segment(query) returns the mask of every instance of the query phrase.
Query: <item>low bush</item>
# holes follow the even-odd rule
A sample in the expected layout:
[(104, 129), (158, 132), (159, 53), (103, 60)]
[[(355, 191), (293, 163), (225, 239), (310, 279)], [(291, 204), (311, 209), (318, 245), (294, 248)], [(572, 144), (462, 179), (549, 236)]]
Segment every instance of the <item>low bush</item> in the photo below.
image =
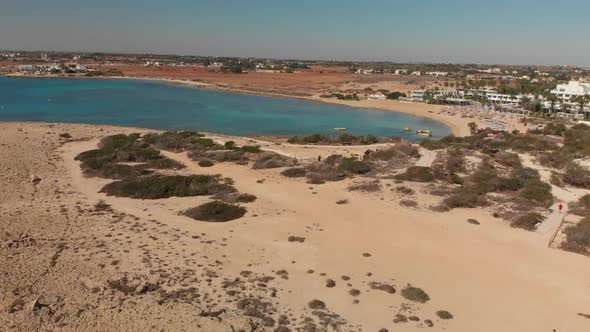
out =
[(589, 216), (590, 214), (590, 194), (585, 194), (587, 195), (582, 196), (578, 201), (570, 205), (569, 210), (569, 212), (580, 216)]
[(254, 202), (257, 198), (255, 195), (243, 193), (231, 192), (229, 193), (222, 193), (212, 196), (213, 199), (220, 200), (226, 203), (249, 203)]
[(586, 168), (576, 163), (572, 162), (567, 165), (562, 178), (564, 183), (571, 185), (575, 187), (586, 189), (590, 189), (590, 171)]
[(198, 161), (198, 165), (201, 167), (212, 167), (214, 165), (213, 161), (206, 159)]
[(454, 317), (451, 313), (445, 310), (440, 310), (436, 312), (436, 314), (440, 319), (447, 320), (453, 319)]
[(569, 163), (573, 162), (573, 155), (562, 149), (561, 150), (544, 152), (538, 158), (539, 163), (543, 166), (558, 169), (563, 169)]
[(420, 288), (414, 287), (412, 285), (408, 284), (401, 292), (402, 297), (403, 297), (408, 300), (421, 303), (425, 303), (430, 300), (429, 296), (425, 291)]
[(82, 170), (85, 176), (94, 177), (98, 177), (108, 179), (115, 179), (117, 180), (145, 175), (149, 174), (149, 171), (146, 170), (144, 165), (136, 165), (134, 166), (118, 164), (111, 163), (107, 163), (96, 168), (89, 167), (89, 165), (83, 162), (82, 166)]
[(225, 179), (221, 179), (220, 176), (200, 175), (182, 176), (178, 175), (174, 176), (155, 175), (146, 177), (128, 178), (110, 183), (104, 186), (101, 191), (109, 195), (124, 197), (147, 199), (155, 199), (172, 197), (174, 196), (179, 197), (209, 195), (223, 193), (234, 192), (235, 188)]
[(538, 213), (534, 212), (530, 212), (519, 217), (510, 223), (511, 227), (516, 228), (520, 228), (529, 231), (534, 231), (537, 225), (545, 220), (544, 216)]
[(171, 159), (167, 158), (159, 158), (161, 159), (156, 159), (150, 160), (146, 163), (146, 167), (148, 168), (159, 169), (180, 169), (185, 168), (185, 165), (181, 163)]
[(212, 201), (188, 210), (183, 213), (185, 215), (196, 220), (211, 222), (226, 222), (240, 218), (246, 214), (246, 209), (240, 206), (217, 201)]
[(265, 152), (260, 154), (258, 159), (253, 163), (252, 168), (255, 169), (264, 169), (294, 166), (297, 163), (295, 159), (288, 157), (272, 152)]
[(412, 195), (416, 192), (414, 190), (405, 186), (397, 186), (395, 189), (396, 192), (406, 195)]
[(246, 145), (241, 147), (240, 150), (247, 153), (261, 153), (262, 151), (260, 147), (261, 146), (250, 146)]
[(453, 149), (449, 149), (445, 167), (448, 174), (453, 174), (465, 171), (465, 159), (463, 154), (461, 150), (455, 148)]
[(572, 129), (566, 131), (564, 135), (564, 145), (563, 149), (568, 152), (572, 154), (576, 158), (581, 158), (590, 156), (590, 130), (584, 129), (576, 129), (572, 128)]
[(299, 177), (305, 177), (307, 172), (305, 168), (300, 167), (298, 168), (290, 168), (285, 170), (281, 172), (281, 176), (282, 175), (286, 177), (296, 178)]
[(566, 242), (570, 244), (570, 247), (574, 247), (584, 248), (584, 251), (587, 255), (587, 251), (590, 246), (590, 216), (586, 216), (586, 217), (579, 221), (576, 225), (566, 228), (564, 232), (567, 235)]
[(72, 137), (69, 133), (63, 133), (58, 135), (60, 136), (58, 137), (69, 139), (73, 138)]
[(473, 208), (486, 205), (487, 201), (483, 195), (477, 190), (472, 187), (461, 187), (456, 190), (452, 195), (448, 197), (443, 200), (443, 205), (449, 208)]
[(381, 191), (382, 187), (379, 181), (372, 181), (370, 182), (365, 182), (353, 184), (348, 187), (348, 190), (351, 191), (372, 192), (374, 192)]
[(394, 177), (397, 179), (414, 182), (429, 182), (434, 180), (434, 176), (430, 167), (414, 166), (410, 166), (412, 167), (407, 168), (405, 172), (401, 174), (398, 174)]
[(159, 149), (178, 152), (194, 148), (198, 146), (202, 148), (212, 148), (217, 145), (212, 140), (203, 138), (204, 135), (194, 131), (169, 131), (162, 133), (152, 133), (144, 135), (142, 141)]
[(494, 160), (498, 163), (505, 166), (514, 168), (521, 167), (521, 161), (518, 155), (518, 154), (502, 151), (498, 152), (494, 155)]
[(553, 196), (551, 192), (551, 187), (550, 185), (540, 181), (533, 181), (526, 184), (519, 193), (519, 196), (528, 200), (533, 201), (544, 207), (550, 207), (553, 203)]
[(566, 130), (567, 129), (564, 124), (556, 123), (550, 122), (552, 123), (549, 123), (543, 128), (542, 133), (545, 135), (552, 135), (561, 136)]
[(367, 173), (371, 171), (371, 167), (365, 162), (357, 160), (353, 158), (343, 158), (338, 166), (338, 171), (345, 172), (351, 174), (363, 174)]
[(406, 158), (416, 158), (420, 157), (419, 149), (415, 146), (408, 142), (400, 142), (392, 147), (380, 150), (374, 152), (369, 154), (368, 159), (375, 161), (384, 161), (393, 159)]

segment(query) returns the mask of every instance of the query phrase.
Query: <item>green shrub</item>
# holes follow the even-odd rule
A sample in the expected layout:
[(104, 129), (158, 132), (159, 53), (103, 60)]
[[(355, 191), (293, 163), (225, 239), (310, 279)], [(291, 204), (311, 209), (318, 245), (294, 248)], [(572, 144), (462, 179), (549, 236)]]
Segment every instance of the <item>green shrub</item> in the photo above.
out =
[(494, 156), (494, 160), (498, 163), (502, 165), (510, 167), (515, 168), (521, 167), (521, 162), (519, 157), (518, 154), (507, 152), (502, 151), (497, 153)]
[(564, 149), (571, 154), (576, 158), (581, 158), (585, 157), (590, 156), (590, 130), (584, 129), (579, 129), (577, 130), (572, 128), (572, 129), (566, 131), (564, 135)]
[(401, 174), (398, 174), (394, 177), (397, 179), (415, 182), (429, 182), (434, 180), (434, 176), (430, 167), (414, 166), (410, 166), (412, 167), (407, 168), (405, 172)]
[(453, 174), (450, 175), (449, 182), (453, 184), (457, 184), (461, 185), (464, 184), (464, 180), (458, 175), (453, 173)]
[(516, 228), (520, 228), (529, 231), (534, 231), (537, 224), (542, 222), (546, 219), (544, 216), (538, 213), (534, 212), (530, 212), (519, 217), (511, 222), (511, 227)]
[(305, 177), (307, 172), (305, 168), (290, 168), (281, 172), (281, 175), (288, 177), (294, 178), (299, 177)]
[(246, 209), (240, 206), (217, 201), (212, 201), (186, 211), (183, 214), (196, 220), (211, 222), (225, 222), (240, 218), (246, 213)]
[(557, 123), (549, 123), (543, 128), (542, 133), (545, 135), (554, 135), (561, 136), (566, 130), (566, 128), (564, 124)]
[(154, 146), (159, 149), (178, 152), (199, 147), (200, 148), (212, 148), (218, 146), (210, 139), (203, 138), (204, 135), (194, 131), (169, 131), (162, 133), (153, 133), (147, 134), (142, 138), (143, 142)]
[(567, 165), (562, 177), (564, 182), (575, 187), (586, 189), (590, 189), (590, 171), (586, 168), (576, 163), (573, 162)]
[(258, 198), (254, 195), (243, 193), (231, 192), (229, 193), (222, 193), (212, 196), (213, 199), (220, 200), (226, 203), (249, 203), (253, 202)]
[(345, 172), (352, 174), (364, 174), (370, 172), (371, 170), (370, 166), (365, 162), (357, 160), (353, 158), (343, 158), (340, 163), (338, 167), (339, 172), (340, 171)]
[(430, 300), (429, 296), (425, 291), (420, 288), (414, 287), (408, 284), (401, 292), (402, 297), (403, 297), (408, 300), (421, 303), (425, 303)]
[(215, 164), (210, 160), (206, 159), (198, 161), (198, 165), (201, 167), (211, 167)]
[(260, 147), (261, 146), (253, 146), (245, 145), (247, 146), (243, 146), (240, 148), (243, 152), (250, 153), (261, 153), (262, 151)]
[(416, 158), (420, 157), (419, 149), (415, 146), (410, 143), (406, 142), (402, 142), (397, 144), (392, 147), (376, 151), (368, 155), (369, 160), (379, 160), (383, 161), (395, 159), (406, 158)]
[(373, 192), (381, 191), (382, 187), (379, 181), (373, 181), (369, 182), (366, 182), (349, 185), (348, 189), (350, 191)]
[(233, 141), (228, 141), (224, 143), (224, 148), (229, 150), (233, 150), (233, 149), (237, 148), (236, 143)]
[(471, 187), (461, 187), (456, 190), (452, 195), (448, 197), (443, 200), (443, 204), (449, 208), (473, 208), (486, 205), (486, 201), (484, 196), (477, 190)]
[(436, 314), (440, 319), (447, 320), (453, 319), (454, 317), (451, 313), (445, 310), (440, 310), (436, 312)]
[(179, 197), (209, 195), (236, 191), (234, 187), (227, 183), (227, 179), (224, 184), (219, 176), (202, 175), (180, 176), (181, 175), (172, 176), (154, 175), (154, 176), (131, 178), (126, 178), (120, 181), (110, 183), (104, 186), (101, 191), (109, 195), (124, 197), (148, 199), (155, 199), (172, 197), (174, 196)]
[(540, 181), (528, 182), (525, 187), (519, 192), (519, 196), (524, 198), (538, 203), (542, 206), (547, 207), (551, 206), (553, 203), (553, 196), (551, 192), (551, 187), (550, 185)]
[(69, 139), (73, 138), (72, 137), (69, 133), (63, 133), (58, 135), (60, 136), (58, 137)]
[(107, 163), (99, 167), (95, 168), (88, 167), (88, 164), (82, 164), (82, 170), (85, 176), (94, 177), (98, 177), (108, 179), (123, 179), (147, 174), (150, 173), (146, 170), (144, 165), (137, 165), (135, 166)]
[(288, 157), (272, 152), (265, 152), (260, 154), (257, 160), (253, 163), (252, 168), (255, 169), (264, 169), (284, 167), (294, 166), (296, 164), (296, 160), (292, 158)]
[(575, 225), (569, 227), (564, 230), (567, 236), (567, 242), (574, 243), (578, 245), (586, 248), (590, 247), (590, 216), (587, 216), (584, 218)]
[(585, 194), (587, 195), (582, 196), (578, 201), (570, 205), (569, 210), (569, 212), (580, 216), (586, 216), (590, 215), (590, 194)]
[(562, 169), (569, 163), (573, 162), (573, 155), (562, 148), (561, 150), (544, 152), (538, 158), (540, 164), (547, 167), (558, 169)]
[(185, 165), (181, 163), (171, 159), (167, 158), (163, 158), (159, 159), (149, 160), (146, 164), (147, 168), (160, 169), (180, 169), (185, 168)]

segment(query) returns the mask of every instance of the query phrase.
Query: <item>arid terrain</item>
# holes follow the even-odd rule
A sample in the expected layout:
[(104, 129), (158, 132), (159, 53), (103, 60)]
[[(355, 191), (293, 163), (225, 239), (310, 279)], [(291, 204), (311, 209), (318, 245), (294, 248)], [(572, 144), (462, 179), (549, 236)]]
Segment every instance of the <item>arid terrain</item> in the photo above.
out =
[[(161, 151), (162, 156), (185, 165), (183, 169), (161, 171), (180, 175), (217, 174), (232, 179), (237, 192), (256, 196), (255, 202), (241, 204), (248, 209), (242, 218), (222, 223), (197, 221), (180, 213), (210, 200), (207, 196), (140, 199), (107, 195), (100, 190), (113, 180), (85, 176), (75, 156), (96, 148), (103, 137), (121, 133), (149, 133), (142, 129), (101, 126), (33, 123), (0, 123), (0, 331), (145, 331), (473, 331), (587, 331), (590, 327), (590, 264), (585, 256), (548, 247), (548, 240), (559, 227), (555, 210), (535, 232), (512, 228), (488, 208), (456, 208), (442, 213), (431, 210), (442, 198), (432, 194), (433, 184), (401, 181), (383, 177), (378, 190), (353, 190), (349, 189), (372, 180), (361, 175), (318, 185), (280, 174), (285, 168), (257, 169), (231, 162), (217, 162), (211, 167), (202, 167), (185, 152)], [(361, 156), (368, 148), (363, 146), (305, 146), (210, 135), (220, 144), (230, 139), (240, 145), (254, 144), (304, 164), (337, 153), (347, 156)], [(420, 148), (420, 157), (411, 162), (418, 166), (432, 166), (437, 154)]]

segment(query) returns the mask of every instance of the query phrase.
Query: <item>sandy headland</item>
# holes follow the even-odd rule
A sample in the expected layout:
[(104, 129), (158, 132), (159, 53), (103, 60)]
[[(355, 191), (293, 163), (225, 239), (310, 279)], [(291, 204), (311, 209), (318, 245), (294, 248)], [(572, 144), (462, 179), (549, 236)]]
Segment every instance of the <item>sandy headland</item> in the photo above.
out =
[[(548, 248), (545, 234), (512, 228), (483, 208), (434, 212), (430, 208), (442, 199), (431, 194), (431, 184), (402, 182), (392, 179), (380, 179), (381, 189), (371, 192), (351, 191), (349, 187), (373, 180), (361, 175), (319, 185), (281, 175), (283, 168), (255, 169), (249, 163), (217, 162), (211, 167), (202, 167), (185, 152), (161, 151), (163, 156), (186, 166), (178, 170), (162, 170), (163, 174), (190, 176), (218, 174), (231, 179), (236, 191), (256, 196), (255, 201), (242, 204), (248, 210), (242, 218), (222, 223), (197, 221), (180, 213), (211, 200), (209, 196), (138, 199), (105, 195), (100, 189), (114, 180), (85, 176), (76, 155), (95, 148), (108, 135), (157, 132), (149, 130), (106, 126), (14, 122), (0, 125), (0, 326), (9, 331), (57, 330), (70, 331), (104, 330), (133, 331), (144, 330), (245, 331), (586, 331), (590, 326), (590, 290), (587, 283), (590, 270), (587, 257)], [(219, 144), (232, 140), (239, 146), (259, 144), (262, 149), (294, 158), (302, 165), (338, 152), (345, 156), (362, 156), (367, 146), (302, 146), (218, 135), (208, 135)], [(424, 151), (413, 163), (429, 166), (436, 156)], [(410, 199), (417, 204), (401, 203)]]

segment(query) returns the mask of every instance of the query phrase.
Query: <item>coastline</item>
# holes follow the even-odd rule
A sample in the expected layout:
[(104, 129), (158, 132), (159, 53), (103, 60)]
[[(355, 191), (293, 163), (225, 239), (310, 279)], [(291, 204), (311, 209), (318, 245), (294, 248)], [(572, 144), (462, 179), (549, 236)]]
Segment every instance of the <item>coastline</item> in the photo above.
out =
[[(120, 79), (153, 81), (165, 84), (173, 84), (208, 90), (271, 97), (297, 99), (313, 102), (318, 102), (345, 106), (349, 107), (401, 113), (429, 119), (439, 122), (447, 126), (452, 134), (456, 136), (466, 136), (470, 134), (467, 124), (475, 119), (469, 119), (459, 118), (445, 114), (441, 114), (441, 106), (419, 103), (402, 102), (394, 100), (369, 100), (351, 101), (334, 99), (322, 98), (318, 95), (288, 94), (280, 93), (256, 88), (248, 89), (223, 85), (222, 84), (156, 77), (115, 76), (107, 77), (60, 76), (58, 75), (36, 76), (13, 75), (4, 75), (5, 77), (18, 78), (43, 78), (47, 79), (54, 78), (83, 79)], [(474, 120), (478, 125), (483, 126), (481, 122)]]
[(437, 121), (448, 127), (451, 134), (460, 137), (467, 136), (471, 134), (468, 124), (472, 121), (476, 123), (478, 128), (490, 127), (490, 121), (504, 121), (506, 131), (517, 130), (523, 133), (529, 129), (528, 125), (520, 122), (519, 118), (476, 110), (463, 107), (458, 107), (418, 103), (395, 100), (361, 100), (357, 101), (347, 100), (340, 100), (332, 98), (321, 98), (319, 93), (312, 94), (294, 91), (290, 94), (268, 89), (253, 87), (241, 87), (233, 86), (223, 83), (183, 79), (179, 79), (151, 76), (115, 76), (103, 77), (68, 76), (58, 75), (33, 76), (14, 74), (6, 74), (1, 76), (16, 78), (35, 78), (46, 79), (57, 78), (80, 79), (111, 79), (152, 81), (163, 84), (171, 84), (207, 90), (258, 96), (295, 99), (356, 108), (368, 109), (378, 111), (401, 113)]

